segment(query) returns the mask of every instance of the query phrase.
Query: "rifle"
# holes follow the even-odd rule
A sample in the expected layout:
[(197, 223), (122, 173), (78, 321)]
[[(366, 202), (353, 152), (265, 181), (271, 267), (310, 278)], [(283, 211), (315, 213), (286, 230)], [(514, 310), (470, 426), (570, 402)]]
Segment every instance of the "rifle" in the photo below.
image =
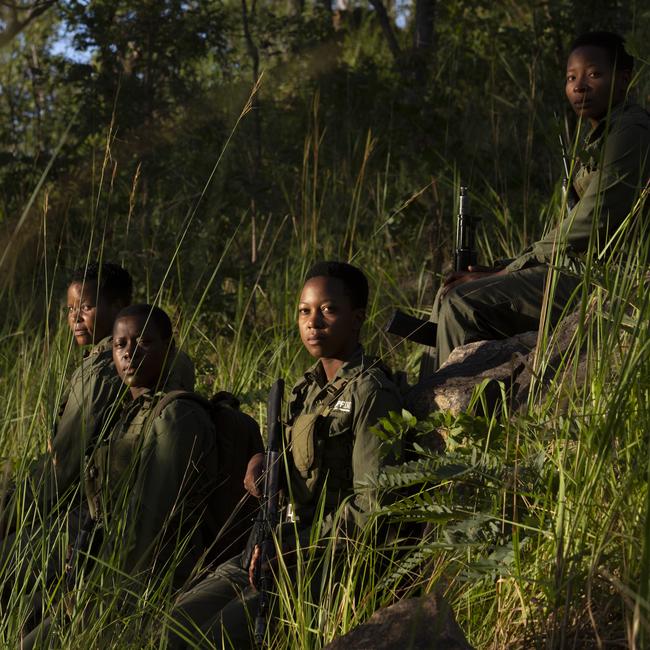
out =
[[(459, 272), (466, 271), (477, 263), (477, 253), (475, 249), (475, 227), (478, 219), (471, 216), (469, 209), (469, 201), (468, 190), (467, 186), (461, 186), (459, 196), (459, 208), (456, 233), (456, 247), (454, 253), (454, 271)], [(436, 323), (411, 316), (399, 310), (395, 310), (384, 330), (388, 333), (394, 334), (420, 344), (434, 347), (436, 343), (437, 327)]]
[(572, 182), (570, 180), (570, 168), (562, 126), (557, 112), (554, 113), (558, 128), (558, 134), (564, 172), (562, 183), (563, 200), (566, 204), (568, 211), (571, 211), (578, 201), (579, 197)]
[(469, 206), (468, 188), (461, 185), (459, 196), (459, 211), (457, 221), (456, 247), (454, 261), (454, 271), (459, 272), (468, 271), (470, 266), (475, 266), (477, 263), (477, 252), (474, 247), (474, 243), (475, 219), (470, 215)]
[(263, 647), (266, 634), (270, 590), (272, 585), (272, 574), (269, 563), (274, 556), (274, 532), (279, 520), (279, 507), (280, 449), (282, 438), (281, 410), (284, 387), (284, 380), (280, 378), (275, 381), (270, 391), (267, 408), (268, 443), (265, 460), (263, 496), (263, 505), (256, 523), (256, 543), (260, 548), (260, 556), (254, 571), (254, 578), (260, 594), (259, 608), (255, 620), (255, 639), (258, 646)]
[(74, 598), (73, 593), (77, 578), (79, 566), (78, 566), (81, 561), (80, 556), (88, 553), (92, 538), (97, 522), (93, 517), (90, 511), (86, 510), (73, 546), (69, 548), (65, 565), (65, 587), (66, 595), (64, 599), (65, 606), (70, 616), (74, 609)]

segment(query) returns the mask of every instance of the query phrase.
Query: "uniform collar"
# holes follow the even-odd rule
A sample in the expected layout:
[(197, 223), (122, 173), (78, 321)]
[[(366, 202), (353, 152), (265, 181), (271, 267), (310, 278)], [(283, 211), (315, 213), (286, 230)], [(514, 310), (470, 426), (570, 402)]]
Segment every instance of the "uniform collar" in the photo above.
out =
[(134, 400), (130, 395), (130, 391), (126, 397), (124, 406), (126, 414), (134, 411), (138, 411), (141, 409), (151, 409), (155, 403), (159, 399), (164, 395), (164, 391), (154, 391), (150, 389), (147, 389)]
[(601, 119), (597, 125), (590, 130), (586, 137), (585, 141), (587, 145), (594, 143), (601, 138), (608, 126), (618, 119), (627, 109), (632, 104), (624, 101), (611, 109), (606, 116)]
[(112, 349), (112, 335), (104, 338), (90, 348), (83, 351), (82, 358), (85, 359), (92, 357), (97, 356), (107, 351)]
[[(367, 361), (361, 344), (360, 343), (352, 355), (339, 369), (330, 384), (340, 379), (345, 379), (349, 378), (355, 374), (360, 366), (363, 367)], [(303, 379), (296, 388), (315, 383), (321, 388), (325, 387), (328, 383), (322, 364), (319, 360), (305, 372)]]

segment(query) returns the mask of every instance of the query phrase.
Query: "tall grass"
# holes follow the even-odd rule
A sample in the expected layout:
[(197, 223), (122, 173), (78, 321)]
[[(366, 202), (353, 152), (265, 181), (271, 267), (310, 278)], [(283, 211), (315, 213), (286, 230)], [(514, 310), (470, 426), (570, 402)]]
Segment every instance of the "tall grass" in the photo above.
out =
[[(593, 281), (582, 297), (584, 320), (561, 363), (532, 393), (525, 410), (484, 416), (435, 414), (419, 426), (441, 430), (447, 441), (446, 455), (428, 454), (377, 479), (380, 488), (403, 489), (380, 515), (395, 524), (419, 524), (398, 530), (399, 545), (387, 543), (374, 520), (358, 541), (331, 540), (324, 556), (304, 547), (297, 579), (282, 563), (278, 573), (279, 622), (270, 632), (271, 648), (316, 648), (365, 620), (377, 607), (403, 596), (436, 590), (446, 594), (469, 638), (477, 648), (645, 647), (648, 635), (650, 591), (650, 494), (647, 486), (650, 372), (648, 333), (650, 310), (646, 281), (648, 242), (639, 211), (627, 221), (610, 249), (587, 270)], [(131, 237), (98, 243), (105, 260), (117, 255), (136, 277), (138, 298), (157, 301), (176, 317), (178, 340), (196, 362), (199, 389), (208, 394), (221, 388), (241, 396), (245, 409), (263, 421), (265, 393), (276, 375), (295, 380), (309, 363), (295, 331), (295, 305), (301, 278), (314, 260), (324, 257), (350, 259), (365, 269), (373, 285), (364, 342), (393, 367), (408, 369), (414, 380), (419, 350), (408, 342), (396, 343), (382, 331), (391, 309), (397, 306), (427, 313), (436, 279), (423, 270), (431, 252), (426, 234), (431, 214), (421, 215), (402, 230), (412, 202), (431, 187), (418, 187), (391, 207), (392, 160), (388, 155), (376, 175), (369, 172), (378, 134), (362, 134), (354, 155), (324, 171), (318, 154), (327, 136), (314, 127), (305, 136), (303, 167), (299, 179), (285, 189), (286, 212), (268, 215), (254, 236), (247, 211), (230, 217), (231, 231), (192, 221), (200, 204), (174, 222), (181, 239), (160, 238), (158, 255), (166, 260), (163, 274), (139, 267), (140, 241)], [(57, 613), (50, 635), (51, 645), (65, 647), (159, 647), (158, 631), (171, 610), (170, 575), (159, 576), (144, 588), (131, 585), (109, 560), (80, 576), (74, 600), (63, 598), (63, 584), (43, 582), (44, 566), (71, 542), (64, 530), (46, 531), (29, 508), (19, 513), (19, 532), (34, 538), (15, 547), (23, 573), (0, 567), (6, 607), (0, 622), (0, 644), (17, 647), (35, 593), (40, 592), (46, 609)], [(67, 378), (80, 359), (57, 305), (66, 281), (57, 241), (49, 238), (45, 213), (32, 285), (49, 287), (45, 295), (4, 286), (3, 299), (8, 307), (0, 335), (0, 448), (20, 489), (32, 460), (45, 449)], [(489, 257), (512, 254), (511, 241), (530, 237), (504, 207), (495, 210), (498, 236), (481, 240)], [(313, 600), (310, 567), (322, 562), (334, 568), (322, 578), (325, 601)], [(451, 205), (456, 183), (453, 169), (433, 182)], [(103, 232), (112, 215), (94, 208), (91, 232)], [(579, 356), (584, 355), (588, 379), (576, 384), (574, 374)], [(546, 369), (548, 357), (543, 349), (535, 363), (538, 376)], [(496, 205), (490, 187), (480, 194), (480, 203)], [(540, 222), (555, 205), (540, 207)], [(553, 331), (548, 331), (546, 350), (552, 351)], [(439, 272), (445, 260), (431, 262)], [(82, 256), (95, 255), (89, 244)]]

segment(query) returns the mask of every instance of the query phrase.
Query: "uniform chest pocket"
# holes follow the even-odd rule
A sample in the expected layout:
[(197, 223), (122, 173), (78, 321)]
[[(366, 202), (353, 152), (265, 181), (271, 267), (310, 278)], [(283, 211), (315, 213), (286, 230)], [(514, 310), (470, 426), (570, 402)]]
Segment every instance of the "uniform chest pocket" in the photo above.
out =
[(344, 455), (351, 456), (351, 452), (346, 434), (350, 434), (352, 426), (352, 412), (338, 412), (334, 411), (328, 415), (316, 414), (303, 414), (298, 416), (291, 427), (287, 431), (287, 436), (290, 446), (294, 466), (303, 479), (315, 480), (318, 476), (319, 470), (323, 462), (328, 466), (328, 459), (332, 454), (332, 450), (340, 450), (345, 448)]
[(117, 492), (125, 482), (132, 480), (135, 473), (140, 441), (136, 438), (124, 438), (107, 445), (103, 445), (95, 450), (86, 469), (85, 483), (87, 495), (92, 498), (100, 494), (102, 490), (107, 489), (112, 492)]
[(331, 439), (342, 435), (349, 434), (352, 429), (352, 416), (350, 412), (337, 412), (335, 411), (326, 418), (327, 422), (326, 428), (327, 430), (327, 437)]
[(287, 431), (289, 444), (295, 468), (303, 478), (307, 478), (311, 470), (314, 466), (315, 456), (315, 448), (316, 426), (317, 420), (321, 417), (320, 414), (304, 414), (298, 416), (291, 427)]

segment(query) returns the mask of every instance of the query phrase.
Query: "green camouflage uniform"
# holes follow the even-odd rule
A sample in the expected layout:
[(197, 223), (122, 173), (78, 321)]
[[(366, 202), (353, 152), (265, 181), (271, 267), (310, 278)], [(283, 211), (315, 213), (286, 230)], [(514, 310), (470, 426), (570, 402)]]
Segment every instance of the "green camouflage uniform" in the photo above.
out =
[[(340, 523), (350, 533), (354, 526), (362, 526), (376, 497), (360, 485), (364, 478), (376, 474), (380, 467), (380, 441), (370, 428), (391, 411), (401, 411), (400, 393), (380, 367), (367, 358), (360, 349), (338, 372), (335, 378), (328, 383), (320, 361), (314, 365), (294, 387), (290, 404), (290, 419), (285, 435), (285, 448), (292, 448), (287, 458), (289, 470), (289, 491), (298, 525), (283, 524), (282, 546), (286, 550), (306, 543), (312, 533), (322, 537), (333, 533), (334, 513), (346, 498)], [(249, 551), (226, 562), (195, 588), (181, 596), (173, 613), (177, 629), (183, 626), (190, 634), (198, 629), (220, 647), (251, 647), (250, 619), (254, 618), (260, 595), (248, 586)], [(312, 518), (320, 498), (324, 498), (324, 515), (319, 531), (312, 531)], [(171, 642), (172, 647), (185, 647), (182, 640), (176, 637)], [(323, 407), (333, 394), (334, 402), (323, 412)], [(196, 643), (201, 636), (197, 632)]]
[[(125, 405), (119, 419), (104, 443), (97, 445), (86, 467), (85, 487), (91, 513), (104, 529), (104, 546), (111, 551), (120, 548), (120, 568), (130, 575), (141, 577), (141, 572), (155, 569), (154, 575), (160, 575), (172, 556), (177, 564), (174, 575), (177, 587), (186, 580), (201, 554), (214, 539), (216, 532), (210, 509), (211, 500), (215, 498), (219, 471), (217, 439), (213, 423), (206, 409), (194, 400), (181, 397), (169, 402), (159, 414), (154, 406), (164, 394), (147, 392)], [(125, 528), (116, 526), (115, 518), (126, 517)], [(176, 545), (183, 547), (182, 557), (175, 557)], [(112, 530), (119, 530), (119, 539), (111, 539)]]
[[(48, 452), (40, 458), (32, 474), (32, 481), (35, 491), (35, 496), (44, 512), (48, 511), (68, 489), (78, 484), (82, 476), (86, 453), (105, 432), (104, 425), (110, 418), (110, 411), (116, 408), (125, 389), (116, 371), (112, 357), (112, 337), (107, 337), (95, 345), (71, 377), (54, 435), (50, 442)], [(194, 365), (185, 352), (179, 351), (172, 362), (164, 390), (194, 390)]]
[[(148, 391), (134, 400), (127, 396), (109, 433), (95, 448), (87, 464), (84, 483), (89, 510), (95, 525), (89, 540), (92, 555), (98, 551), (103, 560), (101, 568), (105, 573), (111, 567), (107, 578), (120, 585), (131, 580), (124, 597), (126, 603), (129, 593), (141, 591), (148, 582), (161, 580), (172, 570), (171, 587), (178, 588), (189, 578), (196, 564), (214, 540), (217, 527), (211, 507), (219, 485), (219, 464), (218, 441), (213, 422), (204, 406), (193, 399), (178, 397), (159, 410), (156, 406), (165, 394)], [(44, 645), (52, 625), (52, 618), (47, 618), (24, 638), (22, 647), (26, 650)], [(74, 564), (83, 561), (81, 557), (75, 557)]]
[[(33, 525), (23, 525), (19, 534), (12, 532), (4, 537), (0, 545), (0, 565), (5, 576), (17, 572), (23, 585), (31, 587), (43, 568), (43, 535), (47, 534), (49, 551), (44, 577), (46, 583), (62, 574), (68, 546), (74, 543), (84, 517), (85, 506), (83, 495), (76, 492), (77, 498), (72, 501), (60, 497), (72, 495), (83, 479), (85, 461), (98, 439), (106, 435), (105, 424), (109, 419), (107, 412), (118, 408), (125, 388), (118, 376), (112, 358), (112, 337), (107, 337), (93, 347), (73, 374), (61, 408), (61, 415), (47, 452), (36, 462), (26, 487), (32, 490), (25, 495), (29, 500), (20, 504), (27, 512), (31, 504), (38, 505), (38, 512), (31, 511)], [(166, 388), (192, 390), (194, 382), (194, 367), (188, 355), (178, 351), (167, 378)], [(12, 530), (12, 517), (10, 509), (5, 524)], [(38, 597), (32, 609), (38, 609)]]
[(616, 106), (588, 135), (583, 148), (578, 154), (580, 166), (575, 176), (574, 185), (580, 199), (559, 225), (506, 266), (505, 274), (471, 281), (453, 288), (442, 298), (439, 291), (434, 303), (431, 320), (438, 324), (436, 349), (425, 352), (420, 377), (431, 373), (446, 360), (454, 348), (477, 340), (505, 338), (525, 331), (538, 329), (550, 265), (569, 271), (554, 273), (555, 288), (549, 314), (552, 322), (557, 322), (565, 308), (576, 294), (581, 282), (581, 271), (593, 232), (595, 252), (599, 252), (630, 212), (648, 180), (650, 149), (650, 115), (634, 103)]

